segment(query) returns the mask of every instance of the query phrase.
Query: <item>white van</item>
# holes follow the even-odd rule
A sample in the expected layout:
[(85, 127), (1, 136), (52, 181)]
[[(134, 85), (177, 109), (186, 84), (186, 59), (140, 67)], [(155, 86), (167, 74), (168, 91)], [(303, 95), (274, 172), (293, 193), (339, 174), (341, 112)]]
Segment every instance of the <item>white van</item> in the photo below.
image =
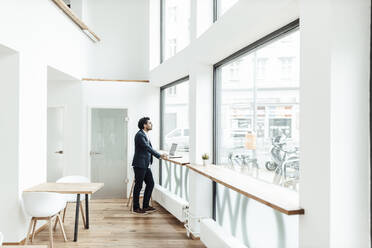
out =
[(188, 152), (189, 150), (189, 129), (187, 128), (177, 128), (171, 131), (165, 136), (164, 145), (165, 150), (169, 150), (172, 144), (173, 143), (177, 143), (177, 150), (179, 151), (183, 151)]

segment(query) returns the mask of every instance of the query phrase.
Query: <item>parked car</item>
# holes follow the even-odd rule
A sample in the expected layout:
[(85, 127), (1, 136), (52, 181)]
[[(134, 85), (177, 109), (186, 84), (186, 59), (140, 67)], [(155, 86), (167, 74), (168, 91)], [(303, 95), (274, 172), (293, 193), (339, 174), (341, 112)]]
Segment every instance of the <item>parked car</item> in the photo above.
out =
[(173, 143), (177, 143), (177, 150), (179, 151), (183, 151), (188, 152), (189, 150), (189, 129), (187, 128), (176, 128), (168, 133), (165, 137), (165, 144), (164, 148), (167, 150), (169, 150), (172, 144)]

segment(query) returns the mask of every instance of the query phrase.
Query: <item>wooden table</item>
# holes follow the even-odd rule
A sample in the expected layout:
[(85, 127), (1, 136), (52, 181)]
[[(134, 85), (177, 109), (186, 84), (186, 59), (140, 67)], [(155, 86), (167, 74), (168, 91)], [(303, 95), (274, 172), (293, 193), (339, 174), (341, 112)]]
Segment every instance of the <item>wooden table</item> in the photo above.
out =
[(75, 243), (77, 241), (78, 233), (79, 212), (80, 204), (80, 194), (85, 194), (86, 219), (86, 223), (85, 228), (89, 230), (89, 205), (88, 203), (89, 199), (88, 195), (90, 195), (96, 192), (105, 185), (102, 183), (44, 183), (37, 185), (28, 189), (24, 190), (24, 192), (50, 192), (64, 194), (77, 194), (76, 207), (75, 220), (74, 239)]
[[(19, 248), (48, 248), (48, 246), (46, 245), (28, 245), (24, 246), (17, 246)], [(7, 248), (14, 248), (15, 246), (0, 246), (0, 247)]]

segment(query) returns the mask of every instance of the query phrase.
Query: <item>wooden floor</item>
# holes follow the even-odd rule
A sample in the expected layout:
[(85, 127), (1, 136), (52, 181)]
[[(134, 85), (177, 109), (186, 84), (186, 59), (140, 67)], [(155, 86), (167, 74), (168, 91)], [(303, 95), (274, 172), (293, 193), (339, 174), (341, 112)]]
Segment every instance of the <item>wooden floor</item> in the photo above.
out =
[[(75, 210), (75, 204), (70, 204), (66, 213), (65, 226), (68, 242), (64, 242), (60, 228), (58, 227), (54, 234), (54, 247), (58, 248), (77, 247), (84, 247), (88, 248), (101, 247), (144, 247), (148, 248), (153, 247), (206, 247), (198, 240), (191, 240), (186, 235), (186, 230), (180, 222), (165, 210), (155, 203), (153, 204), (159, 211), (143, 216), (130, 213), (123, 199), (108, 200), (94, 200), (90, 201), (90, 230), (84, 229), (81, 218), (79, 225), (79, 233), (78, 242), (73, 242), (73, 233)], [(32, 244), (48, 244), (48, 227), (46, 229), (37, 234)]]

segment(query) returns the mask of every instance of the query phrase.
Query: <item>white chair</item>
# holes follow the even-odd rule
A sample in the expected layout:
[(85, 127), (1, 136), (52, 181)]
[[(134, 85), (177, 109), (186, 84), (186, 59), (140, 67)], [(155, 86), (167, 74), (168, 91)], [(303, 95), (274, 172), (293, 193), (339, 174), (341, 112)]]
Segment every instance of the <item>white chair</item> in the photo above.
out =
[[(56, 181), (58, 183), (90, 183), (90, 179), (86, 177), (82, 176), (67, 176), (61, 178)], [(67, 203), (63, 213), (62, 221), (64, 224), (65, 215), (68, 203), (76, 203), (76, 195), (74, 194), (66, 194), (65, 196)], [(80, 210), (83, 222), (83, 225), (86, 226), (85, 215), (84, 216), (83, 206), (82, 204), (78, 204), (80, 205)], [(57, 223), (56, 221), (54, 228), (55, 229), (57, 225)]]
[(57, 222), (57, 219), (60, 224), (65, 243), (67, 240), (63, 225), (59, 212), (63, 210), (66, 205), (66, 201), (63, 195), (57, 193), (37, 192), (24, 192), (23, 197), (24, 207), (27, 213), (32, 217), (26, 238), (26, 246), (32, 229), (31, 243), (34, 238), (35, 234), (35, 228), (38, 220), (47, 220), (49, 223), (49, 231), (50, 247), (53, 248), (53, 235), (52, 220), (55, 216)]

